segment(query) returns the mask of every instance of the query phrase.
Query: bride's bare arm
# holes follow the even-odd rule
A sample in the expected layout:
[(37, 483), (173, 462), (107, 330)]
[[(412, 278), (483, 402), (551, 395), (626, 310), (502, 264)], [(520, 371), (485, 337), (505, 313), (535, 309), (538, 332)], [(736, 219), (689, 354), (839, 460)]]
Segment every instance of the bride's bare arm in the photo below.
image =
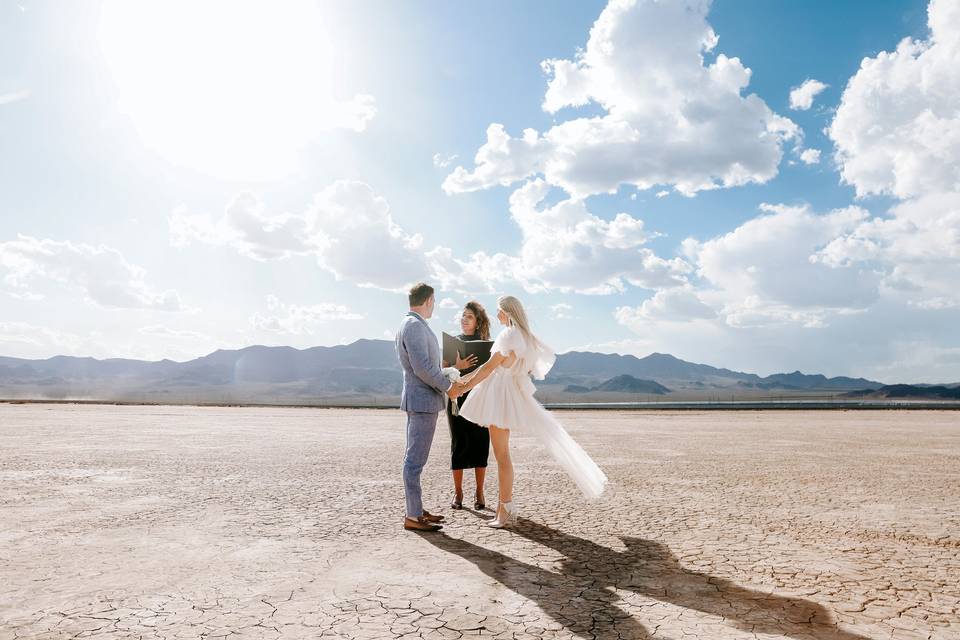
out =
[(460, 379), (461, 383), (469, 385), (476, 379), (478, 383), (488, 376), (500, 363), (505, 358), (502, 354), (495, 352), (491, 354), (490, 359), (469, 375), (463, 376)]
[(493, 352), (489, 360), (472, 373), (461, 378), (460, 382), (466, 384), (464, 391), (468, 391), (475, 387), (492, 373), (495, 369), (508, 360), (512, 363), (512, 359), (515, 357), (511, 351), (511, 356), (505, 356), (499, 352)]

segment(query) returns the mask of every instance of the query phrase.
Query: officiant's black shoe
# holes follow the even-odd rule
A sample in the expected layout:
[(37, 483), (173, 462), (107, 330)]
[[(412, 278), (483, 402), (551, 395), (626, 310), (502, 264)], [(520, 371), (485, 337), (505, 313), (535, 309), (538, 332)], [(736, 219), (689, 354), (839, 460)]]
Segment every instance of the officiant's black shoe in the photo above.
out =
[(429, 522), (423, 517), (415, 519), (405, 517), (403, 526), (405, 530), (432, 532), (438, 531), (442, 529), (442, 525)]
[(442, 523), (446, 518), (442, 515), (435, 515), (423, 510), (423, 515), (422, 516), (425, 521), (432, 523)]
[(474, 505), (474, 509), (478, 511), (483, 510), (487, 507), (486, 506), (485, 503), (478, 500), (476, 500)]
[(462, 498), (458, 499), (456, 497), (452, 500), (451, 505), (450, 505), (452, 509), (457, 510), (461, 510), (463, 509)]

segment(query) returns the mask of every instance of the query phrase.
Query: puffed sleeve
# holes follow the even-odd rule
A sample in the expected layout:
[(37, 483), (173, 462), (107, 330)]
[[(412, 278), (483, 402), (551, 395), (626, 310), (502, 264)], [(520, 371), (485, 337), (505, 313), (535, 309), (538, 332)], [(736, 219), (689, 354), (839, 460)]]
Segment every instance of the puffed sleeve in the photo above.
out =
[(498, 352), (508, 357), (512, 351), (519, 357), (523, 357), (525, 350), (525, 342), (523, 337), (519, 330), (514, 327), (509, 327), (501, 332), (495, 341), (491, 348), (491, 352)]

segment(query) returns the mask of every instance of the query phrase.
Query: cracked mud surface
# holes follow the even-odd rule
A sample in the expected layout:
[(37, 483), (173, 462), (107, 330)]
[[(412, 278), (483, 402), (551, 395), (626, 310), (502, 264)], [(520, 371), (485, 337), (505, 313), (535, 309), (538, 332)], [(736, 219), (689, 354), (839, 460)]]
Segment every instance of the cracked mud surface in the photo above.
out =
[[(749, 639), (960, 638), (960, 414), (948, 412), (561, 412), (560, 419), (610, 476), (613, 490), (599, 503), (587, 504), (532, 440), (517, 436), (514, 447), (520, 520), (513, 530), (497, 531), (482, 526), (492, 512), (450, 511), (449, 438), (442, 418), (424, 478), (426, 506), (449, 519), (441, 535), (401, 531), (403, 415), (395, 411), (166, 407), (0, 405), (0, 638), (458, 638)], [(496, 467), (491, 454), (486, 502), (496, 505)], [(472, 497), (472, 474), (466, 473), (466, 498)]]

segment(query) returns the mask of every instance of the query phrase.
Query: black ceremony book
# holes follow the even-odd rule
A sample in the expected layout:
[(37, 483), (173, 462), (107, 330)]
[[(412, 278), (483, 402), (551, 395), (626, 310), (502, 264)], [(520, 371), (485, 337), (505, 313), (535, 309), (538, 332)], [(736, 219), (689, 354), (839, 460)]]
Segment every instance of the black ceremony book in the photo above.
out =
[[(470, 355), (477, 355), (477, 367), (489, 360), (492, 346), (494, 340), (476, 340), (464, 341), (443, 331), (442, 336), (443, 340), (442, 357), (448, 366), (454, 366), (458, 352), (461, 358), (465, 358)], [(470, 369), (461, 373), (468, 373), (474, 369)]]

